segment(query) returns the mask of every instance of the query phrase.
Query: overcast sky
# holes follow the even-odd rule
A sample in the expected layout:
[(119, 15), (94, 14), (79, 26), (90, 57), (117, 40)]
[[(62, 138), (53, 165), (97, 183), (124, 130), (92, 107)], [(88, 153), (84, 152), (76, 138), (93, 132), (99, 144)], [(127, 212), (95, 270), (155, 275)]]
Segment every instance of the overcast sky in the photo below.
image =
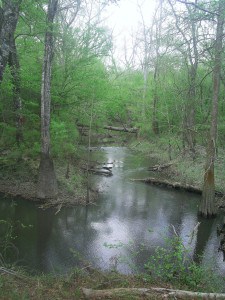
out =
[(116, 50), (116, 56), (123, 56), (124, 44), (126, 40), (126, 45), (128, 49), (132, 47), (131, 37), (132, 33), (136, 32), (139, 24), (142, 23), (142, 19), (140, 9), (142, 12), (143, 17), (146, 25), (150, 25), (152, 16), (154, 10), (154, 6), (155, 0), (120, 0), (117, 5), (112, 5), (108, 8), (106, 13), (107, 17), (105, 22), (107, 26), (113, 29), (113, 34), (114, 42)]

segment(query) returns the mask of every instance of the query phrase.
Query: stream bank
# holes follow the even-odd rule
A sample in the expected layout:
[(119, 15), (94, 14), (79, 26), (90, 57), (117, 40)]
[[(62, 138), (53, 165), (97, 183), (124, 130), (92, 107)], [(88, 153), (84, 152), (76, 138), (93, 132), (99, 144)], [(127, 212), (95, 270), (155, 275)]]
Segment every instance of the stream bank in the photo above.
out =
[[(82, 162), (77, 160), (71, 160), (68, 170), (68, 163), (65, 164), (65, 161), (55, 159), (55, 170), (58, 183), (58, 187), (59, 193), (57, 199), (50, 199), (47, 202), (36, 198), (36, 189), (39, 165), (39, 161), (31, 160), (21, 160), (12, 166), (4, 165), (1, 166), (0, 186), (0, 193), (14, 197), (22, 198), (32, 202), (36, 202), (42, 205), (43, 209), (54, 206), (57, 207), (60, 205), (64, 206), (85, 205), (86, 203), (86, 175), (82, 167)], [(90, 195), (91, 202), (95, 202), (98, 195), (97, 191), (91, 190)]]
[[(173, 184), (179, 183), (180, 185), (187, 186), (194, 186), (198, 190), (202, 190), (206, 152), (205, 147), (198, 145), (196, 147), (195, 157), (194, 161), (190, 152), (181, 150), (181, 146), (175, 136), (173, 139), (170, 137), (160, 136), (162, 137), (155, 137), (154, 140), (150, 141), (139, 139), (139, 141), (133, 141), (129, 144), (129, 148), (133, 151), (138, 154), (142, 153), (142, 155), (150, 160), (155, 159), (158, 165), (168, 165), (168, 167), (153, 171), (149, 170), (149, 174), (148, 177), (153, 177), (164, 181), (168, 181)], [(221, 211), (225, 212), (225, 197), (220, 195), (225, 195), (225, 179), (224, 175), (225, 163), (225, 150), (220, 148), (218, 151), (215, 163), (215, 186), (216, 190), (220, 196), (216, 196), (216, 205)], [(148, 165), (148, 170), (153, 165)]]

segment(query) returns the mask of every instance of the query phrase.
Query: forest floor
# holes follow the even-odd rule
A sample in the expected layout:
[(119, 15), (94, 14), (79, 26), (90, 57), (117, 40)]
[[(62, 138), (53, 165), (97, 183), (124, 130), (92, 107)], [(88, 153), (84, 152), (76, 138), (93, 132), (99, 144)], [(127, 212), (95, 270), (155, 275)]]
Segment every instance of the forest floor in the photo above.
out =
[[(183, 151), (181, 146), (175, 137), (171, 138), (167, 137), (154, 138), (152, 141), (141, 140), (132, 142), (129, 146), (130, 149), (149, 158), (149, 160), (153, 159), (158, 161), (158, 165), (169, 165), (168, 167), (160, 169), (157, 171), (149, 171), (149, 177), (159, 178), (163, 180), (165, 179), (173, 183), (179, 182), (182, 185), (192, 185), (201, 190), (203, 185), (206, 152), (205, 147), (198, 145), (196, 147), (195, 157), (193, 160), (192, 154), (187, 151)], [(225, 194), (225, 177), (224, 173), (225, 167), (225, 150), (219, 147), (215, 164), (215, 189), (222, 194)], [(216, 197), (216, 202), (218, 207), (224, 210), (225, 208), (225, 196), (221, 197)], [(149, 163), (149, 168), (152, 167)]]

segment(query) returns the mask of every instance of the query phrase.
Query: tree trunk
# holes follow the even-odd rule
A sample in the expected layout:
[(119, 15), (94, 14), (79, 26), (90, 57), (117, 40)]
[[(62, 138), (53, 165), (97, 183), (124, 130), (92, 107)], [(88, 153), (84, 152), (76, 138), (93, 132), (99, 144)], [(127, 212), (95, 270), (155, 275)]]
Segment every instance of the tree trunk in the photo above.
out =
[(186, 143), (193, 155), (194, 158), (195, 154), (195, 145), (196, 141), (195, 132), (195, 109), (196, 103), (195, 105), (196, 95), (196, 85), (197, 65), (193, 64), (190, 69), (189, 74), (190, 79), (189, 80), (189, 89), (188, 93), (187, 102), (185, 105), (184, 120), (184, 144)]
[(13, 38), (14, 40), (14, 35), (16, 28), (19, 16), (19, 7), (22, 1), (23, 0), (4, 0), (2, 1), (2, 5), (0, 8), (0, 85), (3, 79), (3, 77), (4, 71), (8, 62), (9, 54), (12, 49), (11, 48), (11, 42)]
[(53, 55), (53, 46), (54, 42), (53, 31), (53, 24), (55, 15), (57, 10), (58, 0), (49, 0), (48, 6), (47, 19), (47, 30), (45, 36), (45, 46), (43, 67), (42, 74), (41, 104), (41, 159), (40, 163), (38, 183), (37, 188), (37, 197), (44, 199), (51, 198), (55, 198), (58, 192), (56, 176), (55, 177), (54, 165), (50, 155), (50, 109), (51, 97), (50, 93), (51, 85), (51, 70)]
[(213, 77), (213, 96), (212, 103), (211, 124), (210, 133), (208, 143), (206, 158), (205, 173), (204, 178), (203, 193), (201, 201), (199, 208), (199, 214), (205, 217), (211, 217), (216, 215), (215, 198), (215, 187), (214, 168), (214, 164), (216, 152), (217, 125), (218, 113), (218, 103), (220, 87), (220, 81), (221, 65), (223, 45), (222, 46), (223, 36), (223, 32), (225, 9), (225, 5), (224, 0), (220, 0), (218, 6), (217, 29), (216, 33), (215, 50), (214, 64)]
[(12, 35), (10, 43), (10, 50), (8, 62), (9, 66), (10, 66), (12, 78), (13, 88), (13, 102), (15, 117), (14, 116), (16, 127), (16, 140), (18, 147), (23, 140), (22, 121), (23, 120), (21, 112), (22, 106), (22, 104), (20, 94), (21, 90), (20, 73), (20, 67), (17, 52), (17, 50), (14, 37)]

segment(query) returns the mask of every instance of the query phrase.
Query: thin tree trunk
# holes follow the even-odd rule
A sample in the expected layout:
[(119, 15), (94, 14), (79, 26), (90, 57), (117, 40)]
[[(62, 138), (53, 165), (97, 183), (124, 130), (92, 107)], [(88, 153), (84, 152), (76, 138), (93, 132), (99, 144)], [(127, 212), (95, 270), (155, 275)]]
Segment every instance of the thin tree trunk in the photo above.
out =
[(224, 0), (220, 0), (218, 5), (218, 13), (217, 26), (215, 46), (214, 71), (213, 69), (213, 97), (212, 102), (211, 125), (210, 132), (206, 157), (207, 155), (206, 161), (204, 178), (203, 193), (201, 201), (199, 208), (199, 214), (205, 217), (211, 217), (216, 215), (215, 198), (215, 189), (214, 166), (216, 151), (217, 125), (218, 113), (218, 103), (220, 87), (220, 81), (221, 65), (223, 45), (222, 46), (223, 36), (223, 32), (225, 9), (225, 4)]
[(196, 13), (195, 11), (197, 7), (191, 8), (189, 1), (185, 4), (188, 12), (187, 21), (189, 21), (186, 26), (190, 29), (190, 38), (188, 32), (184, 29), (180, 23), (180, 19), (175, 10), (172, 1), (168, 0), (175, 18), (175, 24), (178, 31), (181, 34), (187, 48), (185, 51), (181, 51), (184, 58), (186, 62), (188, 74), (189, 83), (189, 87), (186, 101), (184, 106), (183, 123), (183, 147), (185, 148), (187, 144), (187, 146), (193, 154), (193, 159), (195, 155), (195, 145), (196, 141), (195, 132), (195, 122), (196, 92), (196, 79), (198, 66), (198, 62), (199, 58), (197, 44), (198, 46), (198, 30), (196, 26)]
[(21, 90), (20, 71), (20, 67), (17, 52), (17, 50), (14, 37), (11, 37), (9, 58), (8, 61), (11, 71), (13, 87), (13, 102), (15, 117), (14, 116), (16, 127), (16, 141), (18, 146), (20, 145), (23, 140), (23, 134), (22, 127), (23, 119), (21, 111), (22, 107), (21, 97), (20, 96)]
[(50, 109), (51, 97), (50, 93), (51, 87), (51, 71), (53, 55), (53, 47), (54, 43), (53, 28), (54, 18), (57, 10), (58, 0), (49, 0), (48, 6), (47, 21), (47, 29), (45, 37), (45, 46), (43, 67), (42, 74), (41, 104), (41, 159), (40, 163), (38, 183), (37, 188), (37, 197), (42, 199), (55, 198), (58, 192), (57, 183), (55, 174), (53, 161), (50, 155)]

